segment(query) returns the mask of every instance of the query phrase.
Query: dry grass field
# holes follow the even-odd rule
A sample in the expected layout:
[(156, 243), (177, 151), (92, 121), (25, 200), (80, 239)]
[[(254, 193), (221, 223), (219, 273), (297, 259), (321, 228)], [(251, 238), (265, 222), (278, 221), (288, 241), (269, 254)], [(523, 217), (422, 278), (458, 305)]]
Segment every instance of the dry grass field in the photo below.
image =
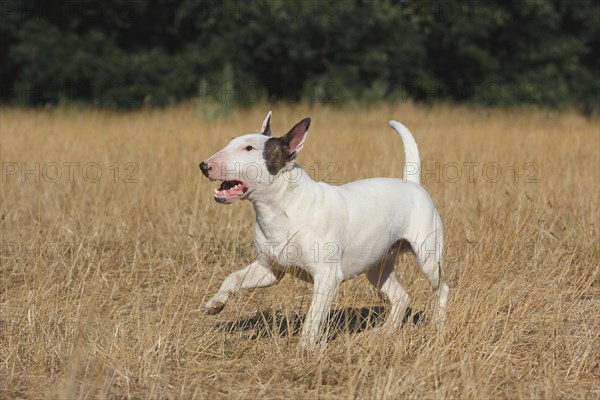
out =
[(299, 162), (312, 177), (337, 184), (372, 176), (401, 176), (403, 157), (402, 141), (386, 124), (395, 117), (411, 129), (421, 150), (423, 182), (439, 209), (446, 227), (445, 273), (451, 288), (447, 324), (442, 331), (428, 321), (432, 293), (412, 257), (406, 256), (397, 264), (398, 277), (411, 296), (412, 317), (390, 338), (373, 329), (385, 316), (386, 304), (363, 277), (344, 283), (335, 301), (328, 323), (333, 333), (326, 348), (310, 355), (299, 353), (297, 329), (309, 306), (311, 286), (287, 276), (275, 287), (239, 292), (220, 315), (209, 316), (197, 311), (229, 273), (245, 265), (252, 257), (253, 209), (247, 201), (224, 207), (212, 201), (214, 183), (203, 180), (197, 164), (226, 144), (233, 135), (258, 131), (267, 107), (233, 111), (227, 118), (208, 121), (196, 106), (122, 114), (100, 111), (46, 111), (0, 110), (2, 178), (1, 190), (0, 399), (182, 398), (189, 399), (394, 399), (481, 398), (594, 399), (600, 397), (600, 260), (599, 229), (600, 135), (598, 121), (570, 113), (558, 114), (533, 111), (483, 111), (447, 106), (428, 108), (405, 104), (358, 109), (280, 105), (273, 108), (273, 132), (281, 135), (305, 115), (314, 119)]

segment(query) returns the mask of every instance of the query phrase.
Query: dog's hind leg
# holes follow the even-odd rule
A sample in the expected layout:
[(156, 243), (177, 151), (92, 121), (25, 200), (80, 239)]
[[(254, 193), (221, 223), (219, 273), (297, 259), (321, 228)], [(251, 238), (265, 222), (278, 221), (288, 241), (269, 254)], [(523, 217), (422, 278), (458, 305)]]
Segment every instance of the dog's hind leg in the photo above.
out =
[(279, 281), (283, 277), (284, 273), (279, 271), (275, 271), (262, 265), (257, 261), (242, 269), (232, 273), (225, 279), (217, 293), (207, 302), (203, 308), (206, 313), (211, 314), (217, 314), (225, 307), (230, 295), (235, 293), (242, 289), (259, 288), (271, 286)]
[(391, 304), (391, 311), (387, 321), (386, 325), (390, 324), (394, 330), (400, 327), (410, 301), (409, 295), (398, 281), (395, 272), (395, 267), (397, 256), (411, 248), (405, 241), (399, 241), (393, 245), (389, 251), (378, 264), (374, 266), (367, 272), (367, 276), (370, 283), (376, 287), (387, 297)]
[(432, 232), (421, 242), (417, 245), (414, 241), (412, 245), (420, 267), (425, 275), (434, 293), (437, 304), (434, 301), (434, 320), (441, 325), (444, 322), (449, 288), (445, 280), (442, 264), (444, 242), (443, 233), (443, 228), (438, 228)]

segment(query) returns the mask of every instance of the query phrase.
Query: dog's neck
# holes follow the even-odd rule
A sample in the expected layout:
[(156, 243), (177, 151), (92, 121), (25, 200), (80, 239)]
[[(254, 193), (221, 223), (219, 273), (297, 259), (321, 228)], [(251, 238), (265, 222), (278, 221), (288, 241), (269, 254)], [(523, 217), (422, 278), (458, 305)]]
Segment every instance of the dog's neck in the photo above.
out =
[(280, 172), (274, 179), (273, 183), (269, 186), (268, 191), (252, 196), (251, 200), (255, 211), (257, 226), (260, 230), (267, 238), (279, 233), (286, 231), (285, 227), (291, 223), (294, 212), (298, 207), (305, 207), (314, 205), (316, 192), (313, 187), (318, 184), (299, 166), (296, 163), (293, 167), (286, 171)]

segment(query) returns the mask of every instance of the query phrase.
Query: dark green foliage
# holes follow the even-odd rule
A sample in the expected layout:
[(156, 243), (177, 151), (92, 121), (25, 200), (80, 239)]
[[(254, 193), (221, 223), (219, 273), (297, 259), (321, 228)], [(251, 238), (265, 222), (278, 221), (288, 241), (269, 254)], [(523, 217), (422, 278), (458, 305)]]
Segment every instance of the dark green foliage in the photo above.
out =
[(303, 101), (325, 103), (369, 102), (382, 100), (403, 101), (409, 98), (430, 103), (451, 101), (496, 106), (535, 104), (557, 108), (575, 106), (587, 113), (598, 113), (600, 26), (600, 8), (595, 1), (569, 1), (549, 0), (529, 1), (379, 0), (309, 1), (273, 0), (223, 1), (173, 0), (2, 0), (0, 32), (0, 101), (26, 105), (84, 102), (103, 107), (128, 109), (146, 105), (166, 105), (197, 96), (202, 103), (247, 104), (262, 101)]

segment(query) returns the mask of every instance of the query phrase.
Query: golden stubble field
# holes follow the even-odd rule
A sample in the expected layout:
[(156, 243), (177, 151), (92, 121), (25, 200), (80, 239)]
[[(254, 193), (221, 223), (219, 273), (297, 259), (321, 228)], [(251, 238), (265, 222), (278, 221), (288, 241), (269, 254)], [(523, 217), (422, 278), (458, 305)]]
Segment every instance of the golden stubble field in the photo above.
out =
[(413, 315), (400, 331), (388, 338), (372, 328), (385, 316), (385, 304), (364, 277), (342, 284), (329, 323), (334, 333), (325, 349), (308, 355), (298, 352), (296, 330), (309, 305), (311, 286), (287, 276), (278, 286), (238, 293), (221, 314), (209, 317), (196, 310), (214, 293), (226, 275), (250, 261), (253, 221), (250, 202), (221, 207), (212, 200), (213, 183), (202, 179), (197, 164), (226, 144), (233, 135), (258, 131), (267, 107), (233, 111), (226, 119), (207, 121), (194, 106), (122, 114), (99, 112), (0, 110), (2, 178), (1, 191), (0, 398), (55, 399), (114, 398), (346, 399), (457, 398), (598, 398), (600, 394), (600, 272), (599, 227), (600, 135), (598, 121), (573, 114), (551, 114), (534, 111), (479, 111), (453, 107), (424, 108), (406, 104), (350, 109), (280, 105), (273, 107), (273, 132), (283, 134), (304, 115), (314, 120), (299, 162), (313, 177), (340, 184), (366, 176), (401, 176), (403, 152), (401, 140), (385, 123), (392, 117), (408, 125), (416, 138), (424, 164), (423, 184), (435, 200), (446, 226), (445, 272), (451, 288), (446, 328), (440, 331), (427, 320), (432, 293), (412, 257), (401, 258), (396, 272), (412, 299)]

